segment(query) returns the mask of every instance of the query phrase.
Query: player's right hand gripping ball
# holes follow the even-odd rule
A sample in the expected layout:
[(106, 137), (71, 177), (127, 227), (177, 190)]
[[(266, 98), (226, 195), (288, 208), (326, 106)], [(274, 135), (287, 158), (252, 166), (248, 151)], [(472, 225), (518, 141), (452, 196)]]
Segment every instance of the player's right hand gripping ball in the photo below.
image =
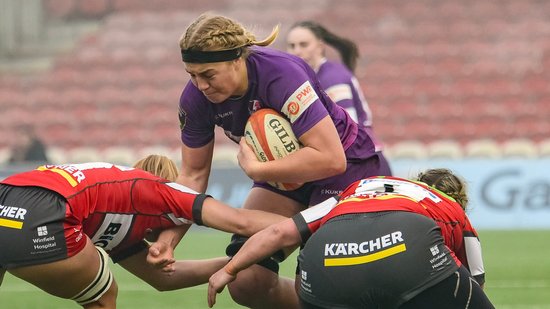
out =
[[(246, 124), (244, 134), (247, 144), (251, 146), (259, 160), (263, 162), (276, 160), (286, 156), (300, 149), (302, 146), (296, 137), (292, 129), (290, 122), (274, 109), (264, 108), (256, 111), (250, 116)], [(271, 182), (267, 182), (272, 186), (281, 190), (294, 190), (302, 186), (302, 184)]]

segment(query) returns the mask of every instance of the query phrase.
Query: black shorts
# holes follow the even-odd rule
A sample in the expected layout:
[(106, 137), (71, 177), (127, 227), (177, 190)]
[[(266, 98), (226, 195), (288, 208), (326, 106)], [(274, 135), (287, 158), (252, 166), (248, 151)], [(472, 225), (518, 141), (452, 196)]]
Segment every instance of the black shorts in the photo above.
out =
[(67, 249), (64, 230), (64, 224), (66, 205), (66, 200), (55, 192), (39, 187), (19, 187), (0, 184), (0, 249), (0, 268), (10, 268), (47, 263), (67, 258)]
[(494, 309), (493, 305), (476, 281), (465, 267), (461, 266), (457, 271), (447, 278), (434, 286), (424, 291), (409, 301), (403, 304), (400, 309), (434, 308), (457, 309)]
[(298, 258), (300, 265), (300, 284), (299, 295), (302, 301), (324, 308), (395, 308), (427, 289), (448, 277), (457, 270), (458, 266), (450, 252), (444, 244), (440, 229), (434, 221), (424, 216), (408, 212), (380, 212), (374, 213), (351, 214), (339, 216), (330, 220), (311, 236)]

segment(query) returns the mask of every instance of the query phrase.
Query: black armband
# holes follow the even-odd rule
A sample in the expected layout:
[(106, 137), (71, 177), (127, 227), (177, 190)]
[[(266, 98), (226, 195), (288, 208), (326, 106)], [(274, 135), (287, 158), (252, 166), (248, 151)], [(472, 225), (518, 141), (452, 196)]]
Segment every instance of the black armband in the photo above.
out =
[(192, 206), (192, 210), (193, 222), (198, 225), (204, 226), (204, 224), (202, 220), (202, 208), (205, 200), (210, 197), (212, 196), (205, 194), (199, 194), (195, 199)]

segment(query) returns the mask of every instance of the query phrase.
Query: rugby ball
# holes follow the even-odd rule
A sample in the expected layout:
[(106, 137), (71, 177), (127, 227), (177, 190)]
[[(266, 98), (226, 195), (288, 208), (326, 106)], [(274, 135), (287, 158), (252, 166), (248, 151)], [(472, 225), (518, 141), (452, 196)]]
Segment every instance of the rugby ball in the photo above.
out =
[[(244, 136), (247, 143), (254, 151), (258, 160), (265, 162), (280, 159), (300, 149), (302, 146), (296, 137), (292, 129), (290, 122), (278, 112), (274, 109), (264, 108), (256, 111), (250, 116), (246, 124), (244, 132)], [(278, 189), (287, 191), (296, 189), (302, 186), (302, 184), (271, 182), (267, 183)]]

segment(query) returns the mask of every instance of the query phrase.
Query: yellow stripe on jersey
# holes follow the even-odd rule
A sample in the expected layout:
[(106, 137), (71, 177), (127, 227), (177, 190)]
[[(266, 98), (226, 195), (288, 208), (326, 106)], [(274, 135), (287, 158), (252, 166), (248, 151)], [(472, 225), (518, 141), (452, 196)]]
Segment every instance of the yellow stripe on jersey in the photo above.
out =
[(349, 266), (369, 263), (406, 251), (406, 247), (405, 244), (401, 244), (394, 247), (387, 249), (371, 254), (363, 256), (344, 258), (326, 258), (324, 261), (324, 267), (339, 266)]
[(51, 171), (57, 173), (67, 180), (72, 187), (76, 187), (78, 184), (78, 182), (74, 179), (72, 175), (61, 169), (55, 168), (46, 168), (45, 166), (41, 166), (37, 168), (37, 170), (42, 171)]
[(22, 229), (23, 223), (23, 222), (11, 220), (5, 219), (0, 219), (0, 226), (17, 229)]

